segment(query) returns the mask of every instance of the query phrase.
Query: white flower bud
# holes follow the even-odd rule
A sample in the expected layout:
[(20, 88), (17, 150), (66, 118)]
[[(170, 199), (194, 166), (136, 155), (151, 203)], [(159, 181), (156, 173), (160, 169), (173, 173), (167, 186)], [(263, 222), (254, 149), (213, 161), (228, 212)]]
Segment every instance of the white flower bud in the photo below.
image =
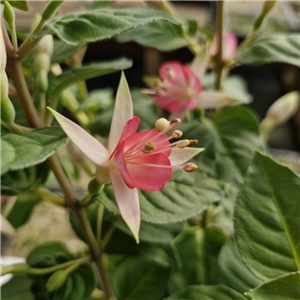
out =
[(299, 99), (299, 92), (295, 91), (287, 94), (283, 96), (274, 102), (268, 110), (265, 117), (260, 124), (260, 128), (263, 135), (267, 133), (275, 127), (284, 123), (293, 116), (296, 112), (300, 104)]
[(0, 70), (1, 72), (5, 70), (7, 59), (6, 54), (6, 50), (3, 38), (2, 31), (1, 29), (0, 32), (0, 48), (1, 46), (0, 51), (1, 49), (0, 54), (0, 67), (1, 65)]

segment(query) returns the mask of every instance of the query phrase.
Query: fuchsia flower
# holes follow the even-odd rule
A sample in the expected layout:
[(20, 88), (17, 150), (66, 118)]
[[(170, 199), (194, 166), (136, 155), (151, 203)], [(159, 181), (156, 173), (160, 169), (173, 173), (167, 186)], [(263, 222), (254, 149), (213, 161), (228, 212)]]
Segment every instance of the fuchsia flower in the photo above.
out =
[(188, 65), (184, 65), (179, 62), (173, 61), (171, 62), (167, 62), (162, 65), (159, 70), (159, 74), (163, 81), (161, 84), (158, 94), (154, 95), (153, 97), (160, 107), (161, 107), (172, 113), (179, 113), (186, 109), (194, 109), (197, 105), (197, 98), (202, 88), (200, 81)]
[[(237, 51), (238, 43), (237, 37), (232, 33), (225, 33), (223, 37), (223, 58), (225, 61), (229, 61), (230, 60), (234, 57)], [(210, 55), (214, 56), (215, 55), (217, 54), (218, 48), (218, 35), (217, 33), (214, 37), (214, 39), (212, 45), (210, 49)]]
[(140, 212), (137, 188), (149, 191), (157, 191), (163, 189), (166, 183), (171, 180), (172, 174), (172, 169), (177, 168), (185, 170), (187, 172), (192, 172), (198, 168), (194, 163), (185, 163), (204, 149), (202, 148), (189, 148), (185, 146), (196, 144), (195, 140), (182, 140), (172, 143), (168, 141), (173, 138), (181, 138), (182, 132), (178, 130), (173, 131), (171, 135), (167, 137), (166, 133), (176, 125), (181, 120), (175, 119), (170, 122), (165, 119), (159, 119), (156, 123), (156, 127), (150, 131), (136, 132), (140, 122), (139, 118), (133, 116), (133, 111), (131, 98), (128, 86), (124, 75), (122, 75), (116, 98), (116, 100), (107, 149), (97, 140), (79, 126), (63, 116), (51, 109), (50, 109), (65, 132), (77, 147), (98, 166), (96, 178), (100, 183), (112, 183), (115, 196), (121, 215), (133, 234), (137, 242), (140, 223)]
[(206, 68), (206, 49), (204, 49), (197, 55), (196, 55), (191, 65), (184, 65), (176, 61), (166, 62), (160, 67), (159, 72), (161, 79), (153, 82), (148, 81), (148, 83), (152, 89), (142, 91), (145, 93), (152, 94), (154, 99), (159, 106), (174, 114), (180, 114), (186, 110), (190, 110), (199, 107), (205, 109), (215, 109), (224, 107), (237, 100), (230, 96), (220, 91), (203, 91), (202, 88), (201, 81), (204, 75)]

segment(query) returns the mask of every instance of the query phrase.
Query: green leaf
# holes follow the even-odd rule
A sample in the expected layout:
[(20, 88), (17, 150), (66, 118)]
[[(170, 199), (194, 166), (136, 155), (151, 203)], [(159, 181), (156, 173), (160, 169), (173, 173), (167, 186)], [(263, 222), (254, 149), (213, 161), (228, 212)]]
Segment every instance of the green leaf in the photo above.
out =
[(300, 290), (299, 286), (300, 280), (300, 272), (288, 274), (267, 282), (254, 289), (250, 290), (245, 294), (249, 299), (258, 300), (264, 300), (268, 299), (277, 300), (293, 300), (300, 299)]
[(246, 175), (237, 197), (234, 215), (234, 219), (235, 235), (238, 248), (243, 260), (247, 266), (255, 275), (263, 280), (273, 279), (290, 272), (300, 270), (300, 237), (299, 233), (300, 223), (299, 213), (300, 199), (300, 178), (287, 168), (276, 163), (271, 159), (256, 152), (255, 157)]
[(242, 107), (229, 107), (220, 111), (211, 121), (206, 119), (201, 122), (197, 121), (186, 122), (179, 127), (184, 133), (183, 138), (199, 140), (198, 147), (204, 147), (206, 151), (196, 156), (194, 160), (199, 164), (199, 168), (204, 170), (213, 177), (237, 185), (243, 180), (243, 177), (254, 155), (255, 151), (262, 148), (257, 121), (250, 111)]
[(249, 44), (246, 48), (236, 54), (235, 58), (239, 63), (253, 65), (257, 66), (268, 63), (285, 63), (293, 65), (300, 67), (300, 44), (299, 42), (300, 38), (300, 34), (291, 34), (287, 35), (270, 35), (258, 38)]
[[(37, 267), (36, 264), (38, 262), (43, 258), (45, 257), (54, 256), (60, 253), (64, 254), (68, 254), (66, 249), (62, 243), (54, 242), (52, 243), (48, 243), (38, 246), (32, 250), (30, 254), (27, 257), (27, 263), (34, 267)], [(52, 261), (55, 263), (56, 265), (56, 261)]]
[(112, 286), (115, 294), (118, 300), (135, 300), (139, 299), (148, 300), (159, 300), (163, 296), (170, 274), (170, 268), (149, 258), (141, 257), (128, 257), (118, 265), (116, 269), (112, 273)]
[(42, 164), (21, 170), (13, 171), (8, 172), (1, 176), (1, 194), (8, 196), (17, 195), (25, 192), (29, 189), (35, 185), (36, 186), (41, 184), (45, 182), (48, 176), (49, 169), (46, 163), (42, 163)]
[(15, 228), (19, 227), (28, 221), (32, 211), (36, 205), (40, 202), (40, 198), (39, 197), (35, 195), (22, 194), (18, 196), (17, 201), (14, 206), (7, 218), (8, 220), (13, 226)]
[[(8, 0), (9, 3), (14, 7), (24, 11), (28, 11), (28, 5), (27, 1), (24, 0), (20, 1), (10, 1)], [(5, 1), (1, 1), (2, 4)]]
[[(141, 215), (141, 220), (152, 223), (156, 223), (160, 224), (176, 222), (185, 220), (200, 213), (211, 203), (222, 198), (223, 195), (216, 183), (209, 179), (202, 173), (198, 171), (188, 174), (182, 171), (173, 172), (173, 180), (167, 183), (163, 190), (154, 192), (145, 191), (139, 190), (139, 195)], [(116, 203), (111, 185), (106, 185), (103, 191), (96, 196), (96, 199), (100, 201), (111, 211), (116, 214), (119, 214), (119, 210)]]
[(86, 101), (80, 104), (80, 110), (86, 111), (91, 111), (95, 112), (101, 110), (99, 109), (105, 110), (109, 108), (113, 108), (114, 100), (113, 94), (113, 89), (109, 88), (104, 88), (106, 89), (100, 89), (94, 90), (90, 92)]
[(60, 43), (56, 43), (53, 54), (51, 58), (51, 62), (52, 64), (57, 63), (61, 63), (71, 56), (78, 52), (78, 51), (82, 48), (87, 44), (79, 44), (76, 46), (69, 45), (62, 42), (58, 42)]
[(247, 300), (244, 296), (230, 288), (220, 285), (209, 286), (207, 285), (202, 285), (200, 286), (191, 286), (184, 289), (176, 293), (165, 299), (166, 300), (221, 300)]
[(4, 136), (1, 141), (1, 159), (2, 163), (1, 168), (1, 174), (3, 174), (10, 170), (17, 170), (36, 165), (44, 161), (55, 152), (61, 148), (65, 144), (68, 139), (60, 127), (46, 127), (44, 128), (38, 129), (31, 132), (12, 133)]
[(34, 39), (38, 39), (45, 35), (50, 34), (56, 35), (67, 44), (74, 45), (85, 43), (94, 42), (109, 39), (124, 32), (137, 27), (162, 20), (171, 22), (175, 24), (179, 24), (179, 22), (167, 14), (161, 12), (138, 8), (131, 8), (129, 9), (101, 9), (92, 11), (72, 13), (60, 17), (56, 17), (45, 26), (38, 33), (33, 36)]
[(156, 48), (161, 51), (171, 51), (187, 46), (188, 42), (184, 35), (181, 25), (177, 25), (170, 23), (162, 21), (162, 22), (151, 23), (141, 27), (136, 28), (132, 30), (126, 32), (117, 37), (117, 42), (126, 42), (133, 41), (143, 46)]
[(11, 132), (9, 130), (8, 128), (1, 124), (1, 137)]
[(1, 287), (1, 299), (4, 300), (14, 300), (18, 299), (27, 300), (34, 300), (34, 296), (31, 292), (31, 285), (32, 281), (31, 280), (27, 275), (15, 275), (10, 281)]
[(172, 241), (171, 246), (179, 268), (181, 271), (187, 285), (185, 286), (197, 284), (217, 284), (219, 271), (218, 262), (218, 256), (222, 245), (226, 242), (227, 236), (220, 229), (212, 227), (205, 229), (203, 229), (198, 226), (188, 227)]
[(247, 291), (251, 288), (261, 285), (262, 281), (253, 275), (245, 265), (242, 260), (238, 251), (235, 240), (232, 237), (225, 245), (222, 249), (220, 253), (219, 259), (220, 271), (220, 279), (221, 283), (241, 293), (243, 293)]
[(99, 76), (115, 72), (129, 68), (132, 66), (132, 61), (125, 58), (121, 58), (115, 60), (104, 62), (90, 64), (77, 69), (72, 70), (64, 73), (58, 76), (52, 81), (47, 94), (47, 98), (53, 99), (59, 97), (62, 91), (68, 87), (68, 86), (81, 80), (85, 80)]

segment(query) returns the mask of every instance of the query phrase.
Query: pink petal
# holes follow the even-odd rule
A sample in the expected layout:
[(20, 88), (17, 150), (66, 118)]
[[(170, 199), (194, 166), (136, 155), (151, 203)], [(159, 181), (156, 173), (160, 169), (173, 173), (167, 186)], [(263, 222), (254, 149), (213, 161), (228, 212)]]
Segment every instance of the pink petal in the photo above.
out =
[(238, 100), (222, 92), (214, 91), (203, 91), (199, 94), (198, 99), (198, 107), (205, 109), (216, 109), (224, 107), (234, 102), (238, 101)]
[[(172, 176), (172, 169), (168, 167), (171, 166), (170, 161), (164, 154), (159, 153), (157, 154), (149, 155), (145, 154), (139, 159), (139, 163), (136, 159), (134, 163), (138, 162), (138, 164), (134, 164), (128, 163), (127, 167), (131, 177), (132, 181), (136, 187), (143, 190), (154, 191), (162, 190), (167, 182), (171, 180)], [(144, 164), (150, 164), (159, 165), (156, 167), (148, 166)], [(166, 168), (158, 166), (167, 166)]]
[(183, 65), (183, 71), (186, 79), (186, 83), (188, 88), (187, 93), (189, 92), (193, 95), (196, 95), (201, 91), (202, 87), (202, 86), (199, 79), (196, 76), (189, 66), (185, 65), (184, 67)]
[(133, 182), (131, 178), (131, 176), (127, 168), (126, 162), (125, 159), (124, 150), (125, 142), (123, 141), (119, 143), (113, 154), (112, 160), (113, 164), (118, 171), (122, 177), (127, 186), (132, 189), (132, 188), (136, 187)]
[(78, 148), (91, 160), (97, 165), (104, 167), (107, 167), (108, 157), (109, 159), (108, 152), (102, 144), (79, 126), (73, 122), (63, 116), (52, 109), (48, 107), (48, 108), (52, 113), (64, 131), (67, 135)]
[(179, 113), (183, 111), (185, 109), (186, 103), (184, 100), (178, 100), (175, 98), (167, 96), (155, 95), (157, 96), (153, 96), (154, 102), (155, 100), (160, 107), (165, 109), (172, 113)]
[(132, 233), (137, 243), (139, 243), (139, 238), (138, 233), (139, 235), (140, 219), (140, 211), (138, 193), (136, 189), (132, 189), (128, 188), (120, 175), (117, 171), (111, 171), (110, 176), (115, 196), (121, 215), (124, 220)]
[(187, 162), (199, 153), (203, 151), (205, 149), (203, 148), (190, 148), (188, 147), (183, 149), (175, 148), (173, 149), (169, 157), (172, 166), (176, 166), (181, 165)]
[(122, 134), (120, 138), (120, 142), (121, 141), (125, 139), (134, 134), (137, 130), (140, 123), (140, 119), (139, 118), (134, 116), (132, 119), (128, 120), (125, 126), (124, 127)]
[[(156, 150), (160, 149), (165, 146), (167, 146), (170, 144), (165, 134), (159, 134), (157, 130), (155, 130), (150, 133), (150, 131), (145, 131), (139, 132), (129, 137), (125, 140), (125, 152), (131, 147), (138, 143), (140, 149), (142, 152), (144, 145), (148, 142), (152, 142), (157, 145), (158, 144), (159, 144), (156, 149)], [(165, 150), (163, 153), (164, 155), (169, 156), (171, 152), (171, 150)], [(146, 137), (146, 138), (143, 137), (147, 136)]]
[(224, 35), (223, 40), (224, 47), (223, 48), (223, 55), (224, 59), (228, 60), (232, 59), (235, 55), (237, 50), (238, 45), (238, 41), (236, 36), (235, 35), (231, 33), (228, 33)]
[(132, 119), (133, 115), (132, 99), (131, 98), (130, 92), (124, 73), (122, 73), (120, 82), (117, 93), (113, 116), (111, 125), (109, 138), (108, 143), (108, 153), (112, 153), (116, 147), (120, 139), (123, 129), (126, 124), (128, 120)]
[[(160, 76), (167, 85), (168, 87), (177, 86), (179, 82), (184, 84), (185, 80), (184, 74), (182, 69), (183, 65), (180, 62), (176, 61), (170, 61), (163, 64), (162, 65), (159, 70), (159, 74)], [(171, 72), (172, 76), (169, 76)]]

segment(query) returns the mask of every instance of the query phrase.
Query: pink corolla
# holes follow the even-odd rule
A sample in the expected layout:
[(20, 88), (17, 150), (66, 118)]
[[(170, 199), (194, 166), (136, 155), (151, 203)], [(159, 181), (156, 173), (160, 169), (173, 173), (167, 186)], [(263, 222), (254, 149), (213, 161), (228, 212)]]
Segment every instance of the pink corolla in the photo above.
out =
[(121, 215), (131, 231), (137, 242), (140, 223), (140, 212), (137, 188), (149, 191), (157, 191), (163, 189), (166, 183), (171, 180), (172, 174), (172, 169), (177, 168), (182, 169), (187, 172), (191, 172), (197, 169), (196, 165), (187, 161), (203, 150), (203, 148), (191, 148), (186, 146), (193, 145), (197, 142), (193, 140), (179, 140), (170, 144), (171, 139), (179, 139), (183, 133), (179, 130), (175, 130), (167, 137), (167, 133), (181, 120), (175, 119), (169, 122), (165, 119), (159, 119), (156, 123), (155, 128), (149, 131), (136, 132), (138, 128), (140, 121), (139, 117), (134, 117), (130, 92), (124, 75), (122, 75), (116, 98), (116, 100), (107, 149), (97, 140), (76, 124), (53, 110), (51, 110), (57, 120), (65, 132), (77, 147), (90, 159), (98, 166), (96, 174), (96, 179), (101, 183), (111, 183), (113, 188), (117, 204), (119, 208)]
[(232, 97), (220, 91), (203, 91), (201, 81), (203, 78), (206, 68), (206, 49), (203, 49), (195, 58), (192, 63), (191, 66), (183, 64), (177, 61), (172, 61), (164, 63), (159, 70), (160, 79), (153, 82), (148, 82), (152, 89), (143, 91), (146, 93), (151, 94), (158, 105), (172, 114), (179, 114), (187, 110), (193, 109), (197, 107), (205, 109), (213, 109), (222, 108), (237, 100)]
[[(237, 51), (238, 43), (237, 37), (232, 33), (227, 33), (223, 35), (223, 47), (222, 51), (223, 53), (223, 57), (224, 61), (228, 61), (232, 59), (235, 55)], [(212, 45), (210, 49), (210, 54), (211, 56), (215, 56), (217, 53), (219, 45), (218, 36), (218, 34), (217, 33), (214, 37), (214, 39)]]

